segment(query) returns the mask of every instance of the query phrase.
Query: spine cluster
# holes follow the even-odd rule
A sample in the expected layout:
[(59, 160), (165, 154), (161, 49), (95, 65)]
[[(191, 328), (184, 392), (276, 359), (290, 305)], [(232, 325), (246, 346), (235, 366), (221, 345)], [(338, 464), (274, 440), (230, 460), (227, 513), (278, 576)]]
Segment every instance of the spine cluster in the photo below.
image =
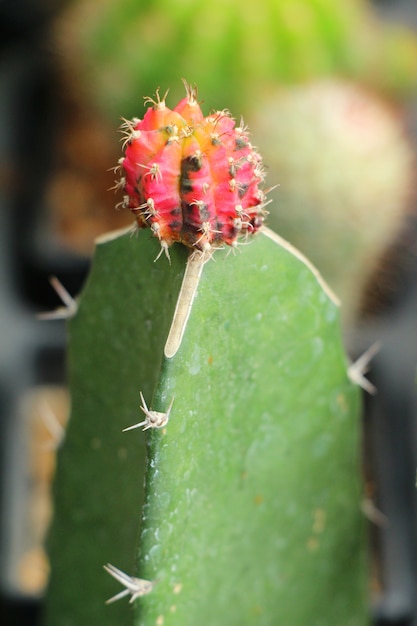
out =
[(196, 98), (196, 89), (186, 85), (187, 95), (172, 111), (165, 105), (165, 98), (147, 101), (150, 105), (143, 118), (125, 122), (125, 156), (118, 161), (123, 174), (116, 186), (124, 190), (123, 206), (132, 211), (140, 228), (149, 227), (161, 244), (161, 251), (168, 253), (168, 248), (175, 242), (180, 242), (191, 248), (205, 252), (225, 244), (236, 247), (239, 236), (253, 234), (259, 229), (265, 218), (265, 193), (258, 187), (264, 180), (261, 155), (251, 146), (246, 128), (242, 125), (236, 127), (235, 121), (225, 109), (204, 117)]

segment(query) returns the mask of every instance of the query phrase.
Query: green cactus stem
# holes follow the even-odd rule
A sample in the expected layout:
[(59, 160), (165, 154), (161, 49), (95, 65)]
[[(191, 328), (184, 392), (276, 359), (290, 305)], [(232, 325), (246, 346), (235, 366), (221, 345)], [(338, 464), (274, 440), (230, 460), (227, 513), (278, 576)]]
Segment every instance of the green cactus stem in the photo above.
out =
[[(316, 273), (300, 254), (265, 228), (247, 245), (242, 245), (235, 255), (219, 249), (205, 265), (188, 264), (190, 276), (181, 296), (187, 314), (184, 326), (178, 305), (174, 330), (170, 330), (186, 266), (187, 251), (180, 243), (170, 247), (171, 266), (164, 257), (154, 264), (160, 243), (145, 230), (136, 238), (126, 234), (99, 242), (89, 279), (81, 295), (78, 311), (69, 324), (69, 366), (73, 404), (67, 439), (61, 453), (55, 485), (55, 519), (50, 541), (52, 571), (45, 623), (49, 626), (128, 624), (159, 626), (215, 625), (358, 626), (367, 624), (366, 573), (363, 522), (360, 511), (358, 391), (347, 376), (347, 365), (341, 341), (338, 306)], [(150, 592), (135, 600), (133, 616), (127, 598), (105, 607), (105, 600), (124, 590), (102, 569), (105, 562), (154, 585)], [(138, 407), (140, 390), (150, 410), (165, 413), (173, 400), (168, 422), (161, 428), (121, 432), (144, 418)], [(147, 442), (144, 496), (143, 489), (144, 436)]]

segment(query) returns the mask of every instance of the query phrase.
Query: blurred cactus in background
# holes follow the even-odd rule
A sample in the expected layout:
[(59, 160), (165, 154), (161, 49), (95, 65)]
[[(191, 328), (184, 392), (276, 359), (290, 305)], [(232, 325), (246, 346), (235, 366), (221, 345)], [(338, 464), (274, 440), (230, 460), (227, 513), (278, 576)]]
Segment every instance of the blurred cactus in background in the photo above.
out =
[(412, 183), (415, 165), (413, 152), (395, 108), (388, 106), (370, 92), (351, 83), (331, 80), (279, 90), (263, 103), (251, 118), (251, 127), (266, 156), (266, 160), (271, 170), (279, 172), (282, 185), (272, 193), (277, 201), (271, 204), (270, 224), (303, 250), (321, 270), (344, 304), (343, 310), (345, 322), (351, 322), (366, 282), (375, 269), (380, 253), (398, 234), (404, 213), (410, 202)]
[(364, 0), (261, 0), (257, 3), (213, 0), (209, 3), (197, 3), (192, 0), (178, 2), (125, 0), (100, 2), (85, 0), (75, 4), (78, 45), (82, 63), (97, 96), (103, 107), (118, 116), (122, 110), (127, 117), (137, 114), (138, 93), (152, 93), (157, 84), (164, 90), (171, 85), (173, 99), (181, 97), (178, 78), (183, 77), (198, 84), (209, 108), (229, 107), (234, 111), (246, 114), (270, 87), (280, 84), (291, 84), (326, 76), (342, 76), (394, 93), (406, 90), (417, 76), (417, 44), (410, 31), (405, 28), (384, 25), (377, 20)]

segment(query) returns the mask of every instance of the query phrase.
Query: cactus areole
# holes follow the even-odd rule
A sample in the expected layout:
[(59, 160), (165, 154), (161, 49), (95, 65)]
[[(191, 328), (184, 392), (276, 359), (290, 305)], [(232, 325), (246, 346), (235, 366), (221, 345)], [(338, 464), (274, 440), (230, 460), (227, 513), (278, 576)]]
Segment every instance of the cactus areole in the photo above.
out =
[(197, 101), (197, 89), (186, 84), (187, 95), (172, 111), (157, 94), (155, 100), (145, 99), (150, 105), (142, 120), (135, 118), (122, 124), (126, 135), (124, 157), (120, 159), (119, 166), (123, 173), (116, 187), (124, 190), (123, 206), (132, 211), (140, 228), (149, 227), (169, 259), (168, 248), (175, 242), (180, 242), (191, 248), (205, 252), (224, 245), (237, 246), (238, 237), (251, 235), (259, 229), (265, 217), (265, 192), (258, 187), (264, 180), (261, 157), (251, 144), (244, 124), (236, 127), (235, 121), (226, 110), (214, 112), (205, 118)]

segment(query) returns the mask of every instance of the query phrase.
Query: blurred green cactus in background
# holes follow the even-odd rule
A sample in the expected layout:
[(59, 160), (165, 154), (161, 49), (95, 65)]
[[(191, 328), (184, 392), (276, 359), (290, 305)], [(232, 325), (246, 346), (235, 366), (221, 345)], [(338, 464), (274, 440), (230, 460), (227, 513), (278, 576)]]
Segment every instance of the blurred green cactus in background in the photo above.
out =
[(403, 218), (411, 199), (415, 165), (415, 158), (397, 110), (383, 102), (369, 91), (351, 83), (329, 80), (277, 90), (255, 110), (248, 120), (270, 170), (278, 173), (282, 184), (270, 194), (276, 199), (270, 206), (270, 224), (307, 254), (320, 269), (343, 302), (342, 313), (345, 324), (351, 324), (359, 307), (362, 290), (377, 266), (379, 255), (399, 233)]
[(94, 0), (75, 3), (76, 14), (74, 20), (82, 63), (87, 65), (87, 72), (98, 102), (115, 116), (122, 110), (127, 117), (137, 113), (138, 94), (152, 94), (157, 84), (164, 90), (171, 86), (174, 100), (180, 97), (179, 78), (183, 77), (198, 84), (209, 108), (229, 107), (235, 112), (246, 114), (263, 94), (278, 84), (292, 84), (322, 77), (343, 76), (391, 93), (401, 92), (413, 85), (417, 74), (417, 45), (415, 37), (405, 27), (384, 25), (373, 15), (368, 3), (360, 0), (262, 0), (255, 2), (213, 0), (208, 3), (197, 3), (193, 0), (167, 1), (108, 0), (98, 3)]

